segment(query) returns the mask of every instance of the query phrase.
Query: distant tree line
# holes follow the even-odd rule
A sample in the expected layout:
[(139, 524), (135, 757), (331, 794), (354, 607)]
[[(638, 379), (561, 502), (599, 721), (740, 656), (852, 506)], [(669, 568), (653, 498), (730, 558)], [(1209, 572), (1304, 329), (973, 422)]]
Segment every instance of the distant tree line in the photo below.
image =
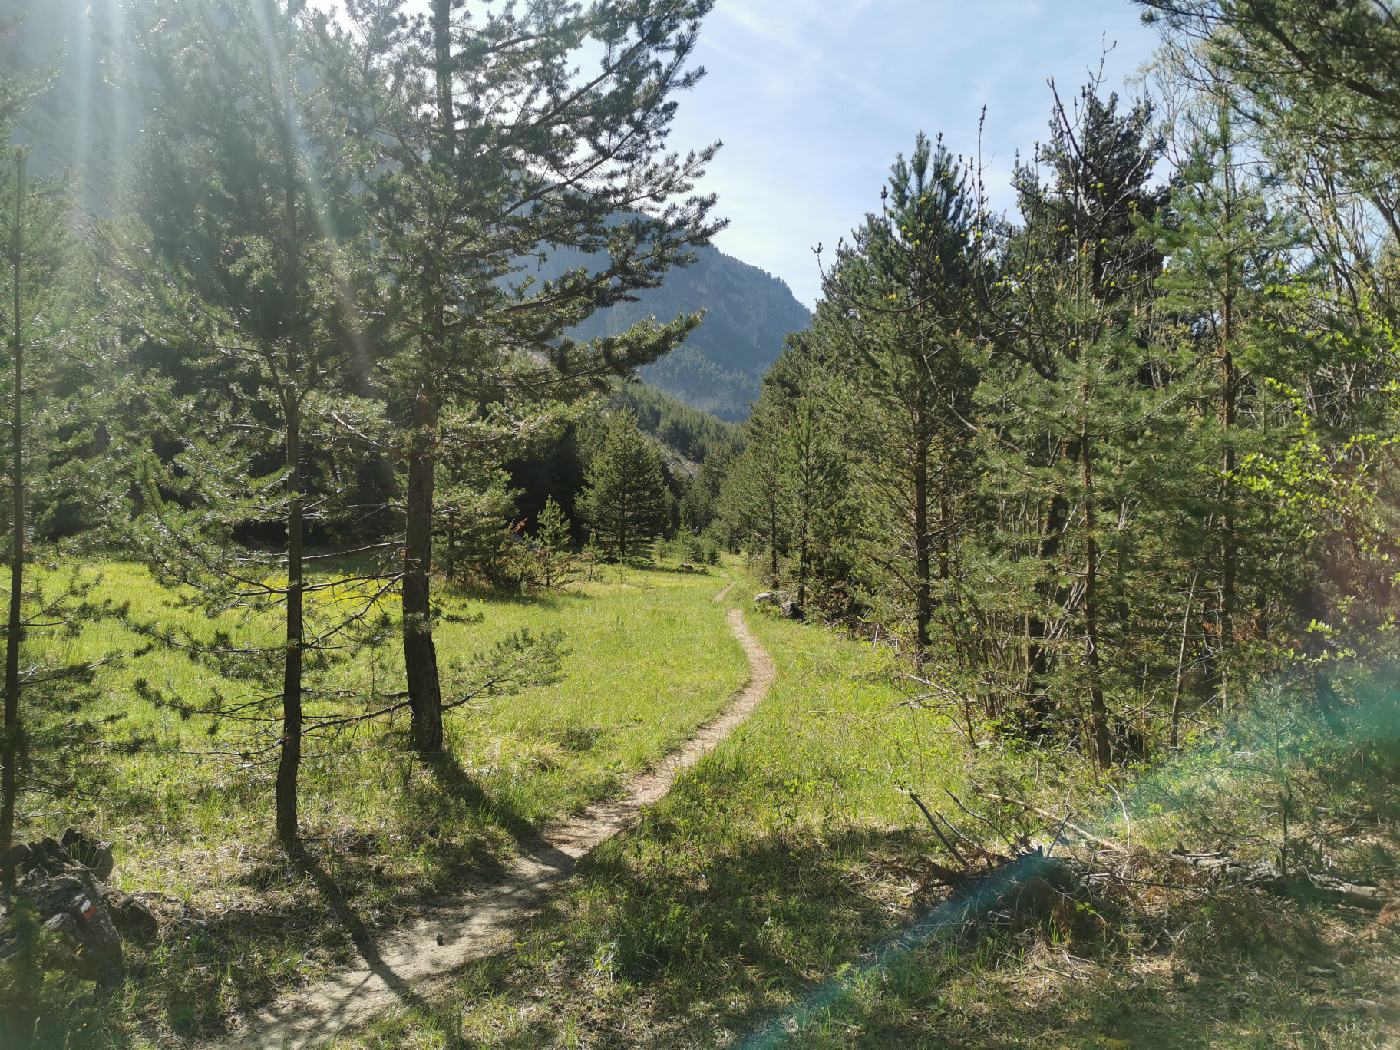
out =
[(877, 207), (828, 260), (818, 314), (770, 373), (719, 503), (724, 526), (807, 614), (844, 622), (895, 641), (912, 658), (920, 702), (948, 710), (969, 735), (1076, 744), (1103, 767), (1172, 745), (1241, 704), (1260, 680), (1281, 676), (1326, 718), (1345, 709), (1391, 652), (1396, 557), (1397, 312), (1400, 308), (1400, 79), (1400, 29), (1383, 5), (1234, 0), (1145, 3), (1165, 31), (1148, 98), (1129, 102), (1092, 84), (1070, 98), (1053, 91), (1048, 137), (1014, 169), (1015, 213), (993, 215), (980, 168), (924, 136), (894, 165)]

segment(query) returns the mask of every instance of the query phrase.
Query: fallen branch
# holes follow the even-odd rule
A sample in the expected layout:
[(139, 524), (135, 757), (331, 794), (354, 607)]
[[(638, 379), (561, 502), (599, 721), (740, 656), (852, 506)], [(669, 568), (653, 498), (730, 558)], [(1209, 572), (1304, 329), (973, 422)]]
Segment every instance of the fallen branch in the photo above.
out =
[(1127, 853), (1123, 846), (1095, 835), (1077, 825), (1072, 823), (1065, 817), (1058, 816), (1032, 804), (1020, 800), (989, 793), (985, 796), (994, 801), (1017, 806), (1063, 828), (1066, 828), (1088, 841), (1109, 850), (1120, 853)]
[(1255, 888), (1280, 896), (1294, 897), (1303, 896), (1334, 904), (1343, 904), (1380, 912), (1388, 900), (1379, 888), (1352, 883), (1334, 877), (1314, 874), (1304, 871), (1285, 874), (1275, 865), (1265, 862), (1244, 862), (1221, 853), (1195, 854), (1173, 851), (1171, 857), (1178, 862), (1208, 873), (1217, 884)]
[(947, 850), (966, 868), (969, 864), (956, 847), (944, 834), (938, 826), (933, 815), (919, 796), (912, 791), (905, 791), (922, 813), (935, 834)]

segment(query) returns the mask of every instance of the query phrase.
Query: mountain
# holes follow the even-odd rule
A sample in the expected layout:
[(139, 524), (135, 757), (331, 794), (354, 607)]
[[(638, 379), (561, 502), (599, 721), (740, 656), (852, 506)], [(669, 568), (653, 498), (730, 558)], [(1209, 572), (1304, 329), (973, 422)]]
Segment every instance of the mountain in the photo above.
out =
[[(681, 313), (705, 312), (705, 321), (675, 353), (642, 371), (643, 379), (686, 404), (730, 421), (743, 421), (758, 393), (762, 377), (781, 353), (786, 335), (810, 327), (811, 314), (781, 279), (710, 247), (697, 250), (695, 263), (672, 272), (660, 288), (640, 292), (637, 301), (601, 311), (571, 334), (579, 340), (619, 334), (650, 315), (666, 322)], [(537, 269), (542, 277), (551, 277), (583, 263), (577, 253), (556, 253)]]

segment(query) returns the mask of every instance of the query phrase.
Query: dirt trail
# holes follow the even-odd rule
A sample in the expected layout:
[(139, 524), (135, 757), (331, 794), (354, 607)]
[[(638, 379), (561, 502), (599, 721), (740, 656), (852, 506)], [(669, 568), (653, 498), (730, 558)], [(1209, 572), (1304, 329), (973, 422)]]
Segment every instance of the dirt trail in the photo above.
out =
[[(231, 1037), (208, 1046), (226, 1048), (299, 1048), (318, 1045), (397, 1006), (421, 1002), (417, 990), (474, 960), (489, 956), (509, 941), (509, 930), (543, 904), (548, 894), (573, 872), (580, 858), (629, 826), (643, 808), (665, 797), (678, 776), (720, 744), (752, 712), (767, 693), (775, 676), (771, 658), (747, 627), (739, 610), (729, 612), (729, 626), (747, 653), (751, 679), (720, 714), (651, 771), (634, 779), (622, 799), (596, 804), (577, 816), (553, 827), (525, 846), (499, 882), (481, 892), (443, 902), (415, 924), (386, 933), (375, 942), (357, 945), (361, 960), (355, 965), (245, 1018), (242, 1027)], [(720, 602), (734, 586), (729, 586), (715, 599)]]

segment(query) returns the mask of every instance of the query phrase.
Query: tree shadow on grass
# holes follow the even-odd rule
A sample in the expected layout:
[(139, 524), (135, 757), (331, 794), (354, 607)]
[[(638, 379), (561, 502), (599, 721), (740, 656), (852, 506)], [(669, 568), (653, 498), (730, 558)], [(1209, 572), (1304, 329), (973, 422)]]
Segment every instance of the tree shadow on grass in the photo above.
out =
[[(592, 1012), (600, 962), (638, 993), (624, 998), (631, 1013), (626, 1023), (592, 1028), (600, 1046), (638, 1046), (635, 1040), (604, 1032), (646, 1032), (647, 1045), (713, 1046), (716, 1003), (726, 1004), (725, 1028), (738, 1032), (759, 1027), (778, 1005), (802, 993), (807, 975), (833, 968), (860, 954), (888, 923), (891, 906), (853, 869), (873, 863), (894, 880), (920, 880), (922, 858), (912, 857), (914, 835), (901, 831), (853, 830), (818, 840), (776, 835), (708, 856), (685, 841), (686, 831), (652, 812), (637, 831), (601, 847), (579, 864), (578, 878), (516, 932), (524, 947), (518, 956), (493, 959), (462, 974), (458, 999), (470, 1002), (528, 1001), (542, 982), (558, 994), (550, 1010), (530, 1014), (514, 1032), (494, 1033), (490, 1045), (525, 1048), (554, 1043), (568, 1014)], [(440, 1008), (429, 1015), (448, 1032), (457, 1024), (451, 1011)], [(937, 891), (917, 891), (920, 901)]]
[(158, 1010), (167, 1025), (184, 1036), (207, 1035), (224, 1029), (228, 1012), (247, 1014), (267, 1004), (304, 975), (304, 959), (311, 952), (337, 960), (358, 957), (391, 987), (406, 1005), (420, 1005), (412, 991), (384, 966), (375, 949), (378, 934), (401, 919), (498, 879), (504, 873), (505, 839), (489, 834), (494, 826), (519, 842), (533, 839), (535, 827), (506, 802), (488, 795), (451, 754), (445, 753), (422, 764), (428, 776), (413, 776), (398, 797), (394, 833), (357, 830), (310, 833), (288, 851), (271, 844), (239, 881), (257, 901), (247, 907), (231, 907), (198, 916), (172, 946), (157, 975)]
[[(1111, 922), (1068, 934), (1048, 922), (1013, 931), (980, 916), (944, 924), (934, 921), (950, 892), (936, 880), (936, 847), (921, 830), (848, 829), (837, 833), (792, 832), (727, 843), (719, 850), (691, 839), (685, 824), (651, 815), (640, 833), (606, 844), (580, 865), (578, 878), (517, 934), (520, 951), (480, 964), (462, 975), (452, 1008), (429, 1010), (427, 1022), (451, 1033), (473, 1023), (471, 1004), (530, 1004), (540, 986), (552, 989), (548, 1010), (510, 1012), (511, 1024), (490, 1036), (492, 1046), (523, 1048), (554, 1043), (565, 1022), (588, 1025), (598, 1046), (663, 1046), (858, 1046), (995, 1047), (1055, 1045), (1128, 1048), (1205, 1046), (1220, 1038), (1263, 1048), (1281, 1031), (1304, 1033), (1285, 1045), (1307, 1045), (1357, 1018), (1329, 1014), (1324, 1000), (1354, 1002), (1336, 952), (1319, 934), (1313, 909), (1246, 891), (1217, 905), (1237, 917), (1224, 929), (1198, 898), (1148, 918), (1135, 913), (1132, 896), (1096, 905)], [(597, 996), (600, 971), (625, 984), (626, 996)], [(1205, 932), (1198, 946), (1182, 942), (1182, 931), (1194, 925)]]
[[(858, 981), (820, 983), (799, 1000), (800, 1006), (747, 1029), (753, 1049), (814, 1044), (872, 1048), (898, 1046), (990, 1048), (1051, 1045), (1139, 1050), (1227, 1045), (1255, 1047), (1357, 1045), (1358, 1025), (1369, 1025), (1382, 1046), (1384, 1024), (1349, 1010), (1358, 992), (1345, 972), (1354, 968), (1370, 975), (1373, 986), (1361, 995), (1385, 998), (1374, 964), (1350, 958), (1356, 946), (1329, 942), (1323, 927), (1359, 932), (1368, 919), (1355, 911), (1328, 909), (1241, 889), (1179, 898), (1164, 910), (1142, 913), (1129, 892), (1092, 900), (1109, 925), (1076, 937), (1043, 923), (1012, 932), (980, 922), (942, 931), (910, 950), (852, 961), (867, 968)], [(803, 1026), (793, 1035), (788, 1020), (800, 1016)]]
[(436, 816), (445, 821), (459, 820), (466, 813), (474, 814), (505, 830), (518, 842), (529, 841), (537, 832), (535, 825), (506, 800), (489, 794), (463, 766), (457, 756), (449, 751), (443, 751), (425, 760), (425, 765), (431, 775), (432, 790), (417, 789), (411, 804), (418, 810), (415, 820)]
[(121, 1019), (122, 986), (105, 989), (80, 978), (48, 974), (37, 987), (27, 981), (15, 961), (0, 964), (0, 1047), (33, 1050), (68, 1050), (79, 1047), (89, 1050), (124, 1050), (134, 1045), (132, 1035)]
[(313, 855), (298, 842), (289, 848), (288, 854), (292, 864), (313, 883), (322, 901), (332, 914), (340, 928), (347, 934), (361, 960), (386, 984), (406, 1006), (422, 1006), (422, 1001), (402, 979), (385, 964), (377, 948), (375, 932), (366, 924), (347, 899), (340, 886)]

